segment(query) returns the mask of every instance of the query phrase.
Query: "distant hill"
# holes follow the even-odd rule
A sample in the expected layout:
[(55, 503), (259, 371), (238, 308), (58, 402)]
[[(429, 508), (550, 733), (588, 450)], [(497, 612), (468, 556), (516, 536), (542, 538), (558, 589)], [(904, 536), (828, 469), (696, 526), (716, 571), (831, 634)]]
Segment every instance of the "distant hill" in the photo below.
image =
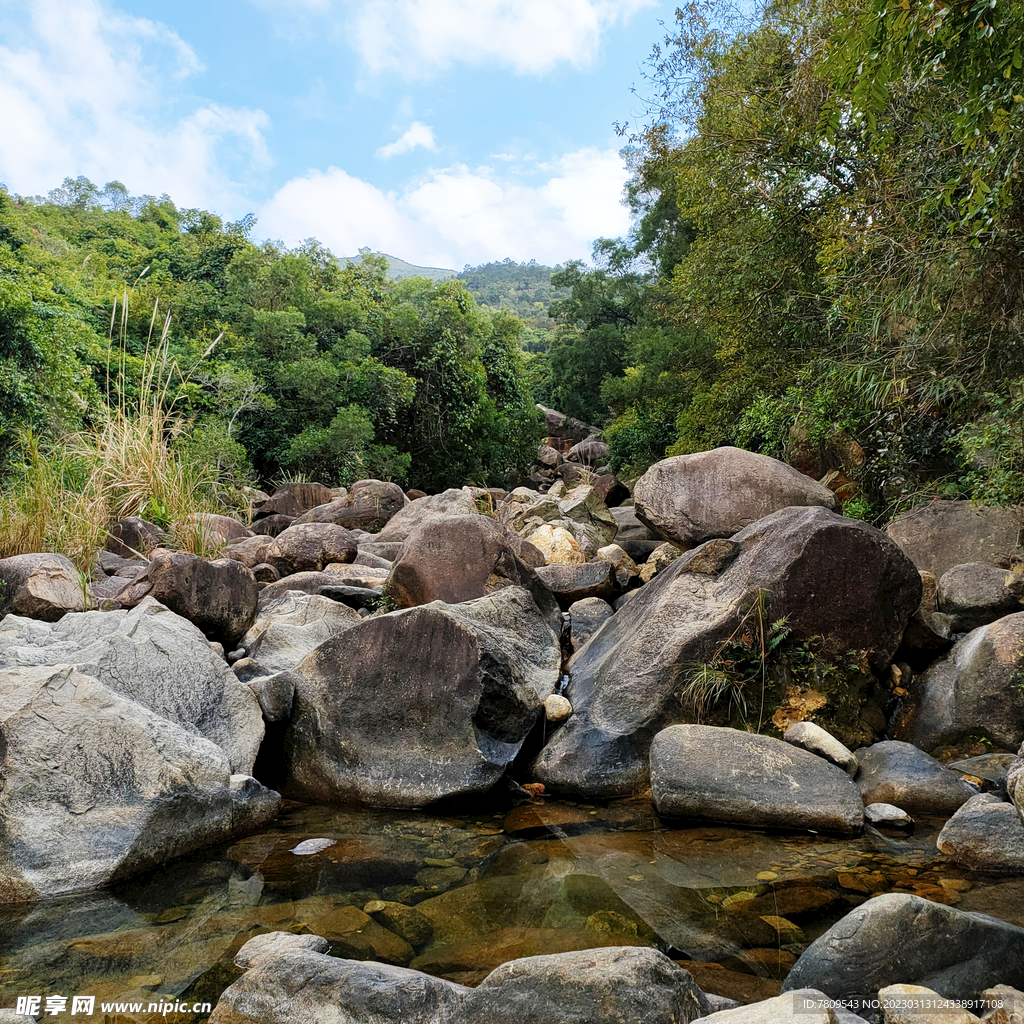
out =
[[(388, 254), (378, 253), (387, 259), (389, 268), (389, 278), (393, 280), (416, 276), (436, 281), (441, 281), (457, 276), (456, 271), (442, 268), (424, 267), (414, 265)], [(359, 263), (362, 258), (362, 254), (351, 257), (342, 257), (343, 261), (350, 263)]]
[(541, 329), (548, 329), (554, 324), (547, 318), (546, 309), (551, 301), (567, 297), (568, 289), (556, 289), (551, 286), (551, 276), (555, 269), (535, 262), (520, 263), (507, 259), (475, 267), (466, 267), (458, 276), (480, 304), (495, 309), (506, 307), (523, 319)]

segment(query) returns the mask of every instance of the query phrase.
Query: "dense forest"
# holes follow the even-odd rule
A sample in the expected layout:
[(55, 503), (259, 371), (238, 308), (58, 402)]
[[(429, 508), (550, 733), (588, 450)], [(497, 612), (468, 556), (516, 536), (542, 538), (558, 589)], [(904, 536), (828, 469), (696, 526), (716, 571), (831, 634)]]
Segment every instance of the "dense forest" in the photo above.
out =
[[(0, 193), (0, 465), (7, 497), (21, 508), (44, 471), (70, 494), (96, 471), (97, 445), (79, 459), (83, 438), (106, 436), (112, 421), (158, 407), (164, 455), (221, 490), (310, 476), (334, 485), (373, 475), (424, 488), (499, 483), (528, 466), (541, 431), (535, 400), (605, 428), (615, 471), (628, 478), (661, 457), (732, 444), (780, 457), (839, 488), (849, 513), (878, 521), (926, 495), (967, 496), (1001, 502), (1024, 501), (1024, 226), (1019, 162), (1024, 114), (1024, 6), (999, 0), (953, 3), (871, 0), (778, 0), (746, 19), (722, 3), (697, 1), (680, 10), (651, 55), (639, 93), (648, 111), (642, 123), (623, 125), (633, 225), (629, 238), (597, 241), (591, 266), (575, 260), (555, 269), (505, 260), (438, 281), (388, 277), (386, 260), (365, 252), (358, 264), (337, 258), (313, 239), (294, 250), (255, 241), (252, 218), (228, 225), (209, 212), (178, 209), (169, 198), (132, 198), (117, 181), (100, 188), (78, 177), (41, 200)], [(144, 481), (128, 489), (156, 519), (166, 502)]]
[(817, 476), (842, 474), (848, 513), (880, 519), (921, 498), (938, 494), (1010, 502), (1024, 500), (1024, 255), (1020, 163), (1024, 114), (1024, 5), (997, 0), (974, 2), (778, 0), (747, 21), (721, 3), (689, 3), (653, 51), (641, 92), (648, 106), (646, 124), (622, 127), (633, 172), (627, 191), (635, 222), (630, 238), (596, 244), (597, 270), (571, 265), (561, 273), (573, 296), (552, 310), (563, 322), (551, 351), (547, 397), (571, 414), (606, 423), (615, 468), (628, 476), (659, 458), (732, 444), (784, 458)]

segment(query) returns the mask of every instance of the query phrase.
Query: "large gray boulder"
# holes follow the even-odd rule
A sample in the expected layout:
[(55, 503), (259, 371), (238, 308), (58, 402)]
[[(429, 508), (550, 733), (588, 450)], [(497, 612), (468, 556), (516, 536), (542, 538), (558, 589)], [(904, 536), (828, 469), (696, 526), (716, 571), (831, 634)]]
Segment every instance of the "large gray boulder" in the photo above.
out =
[(351, 494), (310, 510), (297, 518), (296, 525), (307, 522), (319, 522), (332, 523), (350, 530), (363, 530), (375, 533), (381, 530), (397, 512), (401, 511), (407, 503), (406, 495), (397, 484), (375, 481), (364, 481), (361, 487), (353, 487)]
[(1004, 750), (1016, 750), (1024, 738), (1024, 690), (1020, 685), (1024, 662), (1024, 612), (1018, 612), (976, 629), (959, 641), (945, 658), (935, 663), (912, 682), (910, 705), (900, 721), (896, 735), (928, 751), (969, 739), (977, 740), (983, 737)]
[(778, 739), (733, 729), (696, 725), (675, 725), (658, 733), (650, 748), (650, 777), (654, 805), (661, 815), (753, 827), (804, 829), (848, 835), (858, 834), (863, 828), (864, 816), (860, 791), (847, 773), (823, 758)]
[(323, 596), (296, 591), (288, 591), (261, 608), (253, 624), (239, 642), (239, 646), (249, 658), (255, 659), (268, 674), (293, 669), (314, 649), (321, 643), (360, 623), (362, 619), (353, 609)]
[(259, 589), (253, 572), (242, 563), (231, 559), (206, 560), (190, 553), (159, 550), (153, 553), (148, 567), (118, 599), (127, 608), (148, 596), (195, 624), (211, 640), (222, 643), (229, 650), (253, 621), (258, 601)]
[(225, 990), (208, 1022), (214, 1024), (345, 1024), (453, 1024), (467, 988), (408, 969), (379, 963), (342, 959), (309, 949), (270, 949), (255, 959), (247, 972)]
[(891, 984), (917, 984), (933, 989), (947, 998), (973, 999), (990, 986), (1004, 983), (1019, 988), (1024, 980), (1024, 929), (984, 915), (965, 912), (912, 895), (890, 894), (876, 897), (853, 910), (807, 948), (792, 969), (783, 986), (785, 992), (808, 987), (819, 989), (834, 999), (855, 1000), (864, 1005), (875, 999), (879, 990)]
[(466, 995), (457, 1024), (659, 1024), (688, 1024), (710, 1012), (710, 1005), (691, 975), (658, 950), (639, 947), (611, 947), (522, 958), (502, 964)]
[(956, 566), (949, 570), (938, 580), (937, 599), (939, 611), (950, 617), (952, 631), (956, 633), (966, 632), (1020, 610), (1024, 596), (1024, 574), (1009, 571), (986, 563), (975, 562)]
[(979, 562), (1006, 567), (1013, 556), (1024, 553), (1019, 541), (1022, 522), (1020, 510), (979, 505), (971, 501), (934, 500), (916, 507), (887, 526), (886, 533), (895, 540), (920, 569), (932, 572), (938, 579), (955, 566), (971, 562)]
[(138, 704), (196, 736), (212, 741), (224, 751), (233, 772), (250, 774), (265, 731), (259, 706), (251, 691), (235, 677), (222, 658), (216, 655), (201, 632), (192, 624), (149, 597), (130, 611), (72, 613), (52, 624), (13, 615), (0, 621), (0, 680), (10, 670), (36, 666), (70, 665), (123, 697)]
[(959, 865), (969, 870), (993, 874), (1024, 874), (1024, 825), (1012, 804), (1007, 803), (992, 794), (979, 794), (968, 801), (947, 821), (937, 840), (937, 848)]
[(888, 803), (910, 813), (950, 815), (974, 795), (974, 791), (955, 773), (946, 768), (932, 756), (907, 742), (893, 740), (881, 742), (855, 751), (860, 767), (856, 780), (865, 804)]
[(873, 665), (886, 666), (920, 597), (920, 576), (894, 543), (868, 525), (841, 517), (821, 507), (789, 507), (764, 518), (728, 540), (714, 540), (680, 557), (623, 605), (573, 658), (566, 694), (576, 712), (544, 749), (533, 768), (539, 780), (558, 790), (594, 796), (624, 796), (642, 788), (647, 779), (647, 752), (652, 737), (664, 726), (687, 721), (687, 710), (680, 699), (683, 669), (712, 659), (760, 598), (767, 623), (785, 616), (795, 640), (817, 637), (823, 657), (837, 657), (853, 649), (869, 651)]
[(320, 572), (331, 563), (351, 563), (357, 555), (357, 539), (348, 529), (329, 523), (309, 522), (290, 526), (274, 539), (267, 552), (266, 560), (278, 570), (282, 577), (303, 572)]
[(430, 520), (442, 520), (454, 516), (481, 514), (474, 496), (464, 490), (452, 488), (439, 494), (417, 499), (396, 513), (380, 531), (376, 538), (376, 543), (403, 543), (412, 530)]
[(554, 603), (534, 570), (545, 562), (541, 552), (505, 526), (481, 514), (430, 518), (408, 534), (392, 567), (387, 590), (399, 607), (412, 607), (439, 600), (452, 604), (475, 599), (511, 586), (530, 590), (538, 604), (554, 608)]
[(0, 618), (9, 613), (47, 621), (56, 621), (69, 612), (84, 610), (86, 593), (84, 579), (71, 561), (62, 555), (40, 553), (19, 555), (0, 560)]
[(634, 507), (637, 517), (666, 540), (688, 548), (713, 538), (731, 536), (757, 520), (788, 506), (819, 506), (832, 510), (838, 509), (838, 502), (832, 491), (784, 463), (766, 456), (732, 447), (723, 447), (714, 450), (664, 459), (650, 468), (634, 485)]
[(363, 802), (379, 806), (417, 807), (447, 797), (485, 791), (497, 782), (512, 761), (558, 680), (561, 653), (557, 637), (527, 591), (511, 586), (485, 598), (453, 605), (439, 602), (371, 618), (317, 647), (295, 670), (295, 698), (285, 743), (288, 773), (286, 792), (302, 799)]
[(42, 665), (0, 671), (0, 894), (1, 901), (24, 900), (94, 888), (156, 867), (173, 858), (261, 827), (276, 814), (280, 798), (247, 775), (233, 775), (226, 754), (210, 741), (184, 729), (69, 665)]

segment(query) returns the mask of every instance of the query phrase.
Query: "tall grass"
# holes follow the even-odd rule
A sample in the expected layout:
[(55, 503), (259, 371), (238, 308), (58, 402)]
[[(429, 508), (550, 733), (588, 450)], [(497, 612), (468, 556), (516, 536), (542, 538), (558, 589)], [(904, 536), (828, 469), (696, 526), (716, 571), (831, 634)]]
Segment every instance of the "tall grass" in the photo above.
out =
[(117, 301), (111, 317), (107, 372), (111, 392), (92, 429), (75, 433), (46, 448), (31, 432), (22, 438), (22, 461), (0, 499), (0, 557), (40, 551), (63, 553), (86, 572), (105, 543), (109, 527), (118, 520), (136, 514), (172, 531), (173, 545), (203, 555), (214, 554), (219, 539), (190, 518), (194, 513), (223, 510), (218, 507), (219, 482), (214, 470), (183, 458), (172, 445), (188, 424), (175, 409), (171, 382), (187, 380), (168, 353), (169, 315), (165, 316), (160, 337), (154, 345), (152, 335), (160, 301), (155, 302), (149, 335), (138, 378), (129, 382), (127, 348), (128, 293), (124, 293), (116, 362), (112, 368)]

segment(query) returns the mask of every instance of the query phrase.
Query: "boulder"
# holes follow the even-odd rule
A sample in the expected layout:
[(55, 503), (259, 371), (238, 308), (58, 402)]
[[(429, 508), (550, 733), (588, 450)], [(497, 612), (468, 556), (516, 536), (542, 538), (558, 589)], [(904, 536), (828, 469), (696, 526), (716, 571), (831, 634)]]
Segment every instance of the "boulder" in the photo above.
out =
[(625, 590), (638, 575), (639, 571), (635, 563), (629, 555), (617, 544), (610, 544), (598, 550), (597, 555), (599, 560), (609, 562), (615, 570), (615, 584), (621, 590)]
[(689, 973), (672, 962), (664, 953), (650, 948), (610, 947), (517, 959), (501, 965), (466, 995), (458, 1017), (458, 1024), (658, 1024), (690, 1024), (710, 1011), (710, 1004)]
[(876, 802), (867, 804), (864, 809), (865, 823), (879, 829), (912, 830), (915, 824), (913, 818), (906, 812), (892, 804)]
[(570, 616), (571, 642), (574, 651), (580, 650), (591, 637), (614, 613), (607, 601), (597, 597), (591, 597), (576, 601), (571, 604), (568, 610)]
[(949, 1000), (928, 987), (916, 985), (897, 984), (887, 986), (878, 992), (878, 1000), (884, 1013), (885, 1024), (985, 1024), (980, 1018), (954, 1001)]
[(275, 931), (257, 935), (245, 942), (234, 958), (234, 964), (244, 970), (254, 965), (257, 960), (265, 956), (277, 956), (289, 951), (302, 950), (311, 950), (318, 953), (326, 953), (331, 945), (324, 937), (308, 934), (297, 934), (281, 931)]
[(593, 483), (594, 492), (597, 496), (610, 510), (630, 498), (629, 488), (613, 474), (609, 472), (600, 474), (594, 478)]
[(154, 549), (168, 543), (170, 538), (167, 533), (154, 524), (135, 515), (116, 522), (108, 532), (104, 548), (109, 552), (128, 558), (146, 556)]
[(901, 718), (895, 735), (928, 751), (965, 740), (976, 740), (983, 736), (992, 743), (1006, 750), (1016, 750), (1024, 738), (1024, 690), (1020, 685), (1024, 664), (1024, 612), (1018, 612), (976, 629), (958, 642), (946, 657), (915, 678), (911, 685), (909, 706)]
[(597, 437), (592, 436), (573, 445), (565, 456), (566, 460), (596, 467), (607, 461), (609, 449), (608, 445)]
[(658, 733), (650, 748), (650, 777), (654, 805), (661, 816), (688, 818), (750, 827), (804, 829), (850, 835), (858, 834), (863, 829), (863, 806), (859, 790), (846, 772), (822, 758), (778, 739), (732, 729), (698, 725), (675, 725)]
[(261, 827), (277, 814), (280, 798), (247, 775), (232, 775), (226, 755), (217, 745), (188, 731), (68, 665), (41, 665), (0, 671), (0, 747), (4, 785), (0, 792), (0, 897), (4, 902), (55, 896), (100, 886), (160, 866), (169, 860)]
[(497, 782), (516, 754), (558, 679), (560, 663), (559, 641), (527, 591), (510, 586), (490, 596), (458, 604), (439, 602), (364, 620), (341, 636), (322, 643), (295, 669), (295, 701), (285, 743), (288, 770), (287, 793), (303, 799), (334, 801), (355, 800), (378, 806), (420, 806), (446, 797), (485, 791)]
[(402, 543), (413, 529), (432, 519), (444, 519), (450, 516), (480, 514), (476, 501), (472, 495), (460, 489), (452, 488), (439, 494), (417, 499), (392, 516), (376, 537), (377, 543)]
[(592, 557), (600, 548), (614, 541), (618, 527), (614, 518), (591, 486), (582, 484), (562, 494), (556, 494), (554, 487), (547, 495), (540, 495), (525, 488), (516, 488), (498, 508), (497, 516), (500, 521), (531, 541), (534, 532), (546, 526), (561, 527), (571, 533), (587, 557)]
[(340, 582), (338, 575), (333, 572), (301, 572), (290, 575), (268, 584), (260, 591), (257, 612), (257, 616), (274, 601), (290, 591), (295, 591), (311, 594), (320, 594), (323, 587), (336, 585)]
[(828, 732), (812, 722), (803, 721), (794, 724), (787, 729), (783, 737), (785, 741), (824, 758), (844, 771), (851, 776), (856, 776), (859, 766), (855, 754)]
[(241, 563), (230, 559), (206, 560), (198, 556), (183, 552), (156, 551), (153, 555), (147, 570), (137, 578), (131, 589), (135, 594), (132, 605), (147, 595), (193, 623), (210, 639), (222, 643), (229, 651), (250, 626), (255, 615), (260, 590), (253, 573)]
[(899, 544), (919, 569), (929, 571), (939, 578), (955, 566), (970, 562), (979, 562), (1008, 567), (1011, 558), (1024, 553), (1020, 546), (1021, 510), (977, 505), (971, 501), (934, 500), (916, 507), (886, 526), (886, 533)]
[(579, 565), (587, 562), (587, 557), (571, 532), (564, 527), (550, 524), (545, 524), (530, 532), (530, 542), (543, 556), (545, 563), (553, 565)]
[(328, 564), (353, 562), (357, 552), (357, 541), (347, 529), (330, 523), (305, 523), (292, 525), (274, 539), (267, 553), (266, 561), (275, 567), (283, 577), (297, 573), (322, 571)]
[(311, 522), (331, 523), (351, 530), (360, 529), (375, 533), (381, 530), (395, 514), (406, 506), (407, 501), (404, 493), (398, 485), (379, 481), (366, 481), (363, 487), (356, 488), (346, 497), (312, 509), (296, 519), (296, 524)]
[(855, 752), (860, 766), (856, 780), (866, 804), (879, 802), (892, 804), (907, 812), (950, 816), (973, 795), (974, 791), (956, 774), (950, 771), (934, 758), (910, 743), (894, 740), (881, 742)]
[(36, 553), (13, 556), (0, 560), (0, 618), (7, 613), (53, 622), (70, 612), (79, 612), (85, 609), (86, 585), (84, 579), (72, 562), (64, 556), (57, 554)]
[(1024, 874), (1024, 825), (1013, 806), (990, 794), (981, 794), (971, 798), (947, 821), (935, 843), (939, 850), (965, 869), (992, 874)]
[(615, 568), (610, 562), (596, 560), (582, 564), (555, 564), (543, 566), (536, 570), (538, 576), (546, 588), (552, 593), (563, 608), (568, 609), (572, 604), (590, 598), (610, 599), (615, 589)]
[(252, 569), (259, 565), (267, 564), (267, 556), (272, 543), (272, 537), (265, 535), (250, 535), (243, 538), (228, 541), (223, 551), (223, 557), (238, 561)]
[(255, 659), (267, 674), (295, 668), (319, 644), (358, 624), (361, 620), (354, 610), (327, 597), (296, 591), (289, 591), (262, 607), (252, 625), (239, 642), (239, 646), (249, 658)]
[(974, 562), (956, 566), (946, 572), (938, 581), (937, 600), (939, 610), (950, 617), (952, 631), (958, 633), (966, 632), (1020, 610), (1024, 596), (1024, 575), (984, 563)]
[(715, 540), (683, 555), (646, 585), (630, 593), (630, 598), (573, 658), (566, 694), (576, 713), (543, 750), (534, 767), (538, 780), (564, 791), (597, 796), (626, 796), (646, 784), (648, 747), (655, 733), (665, 726), (686, 721), (687, 712), (680, 700), (680, 674), (686, 667), (708, 661), (735, 632), (754, 602), (763, 594), (765, 622), (786, 617), (794, 640), (816, 637), (822, 657), (840, 657), (851, 650), (866, 650), (873, 666), (886, 667), (920, 598), (920, 575), (895, 544), (874, 528), (817, 507), (794, 507), (775, 512), (728, 540)]
[(294, 523), (296, 517), (274, 514), (254, 521), (250, 528), (250, 532), (254, 535), (259, 535), (271, 537), (276, 537)]
[(984, 915), (964, 912), (917, 896), (893, 893), (872, 898), (845, 916), (804, 951), (783, 984), (785, 993), (807, 987), (818, 988), (834, 999), (870, 1003), (881, 989), (892, 984), (922, 984), (950, 999), (974, 999), (991, 986), (1003, 983), (1019, 988), (1024, 980), (1024, 930)]
[(831, 1006), (827, 996), (817, 989), (802, 989), (789, 994), (775, 997), (748, 1005), (716, 1012), (699, 1019), (699, 1024), (841, 1024), (845, 1021), (860, 1020), (851, 1015), (847, 1017), (841, 1016)]
[(311, 950), (295, 949), (278, 952), (269, 950), (255, 961), (250, 969), (224, 991), (209, 1020), (209, 1024), (331, 1024), (453, 1024), (467, 988), (408, 969), (379, 963), (342, 959)]
[(550, 609), (555, 606), (533, 568), (543, 564), (543, 555), (532, 545), (493, 519), (477, 514), (428, 520), (412, 531), (406, 539), (391, 569), (387, 590), (399, 607), (412, 607), (438, 600), (453, 604), (482, 597), (507, 587), (519, 587), (529, 590), (539, 604)]
[(540, 444), (537, 451), (536, 460), (538, 464), (553, 469), (558, 467), (562, 460), (561, 454), (554, 448), (545, 444)]
[(254, 507), (254, 519), (258, 521), (274, 515), (283, 515), (295, 518), (314, 508), (331, 502), (335, 498), (331, 490), (320, 483), (300, 483), (287, 484), (276, 492), (267, 500), (259, 503)]
[(589, 425), (558, 411), (538, 404), (537, 407), (544, 416), (547, 437), (571, 440), (575, 443), (600, 434), (601, 428), (593, 425)]
[(73, 613), (53, 625), (10, 615), (0, 623), (0, 673), (25, 667), (70, 665), (122, 697), (145, 708), (190, 733), (211, 741), (223, 750), (234, 773), (251, 774), (264, 731), (259, 706), (249, 689), (238, 681), (225, 662), (212, 651), (202, 633), (189, 622), (148, 597), (131, 611)]
[(664, 539), (688, 548), (713, 538), (731, 536), (763, 517), (790, 506), (816, 506), (837, 510), (837, 499), (832, 491), (784, 463), (766, 456), (731, 447), (722, 447), (714, 450), (669, 458), (656, 463), (634, 485), (634, 506), (637, 516)]
[(204, 536), (208, 544), (226, 543), (233, 540), (238, 540), (252, 536), (251, 532), (239, 521), (228, 516), (210, 513), (191, 513), (184, 522), (175, 524), (175, 532), (198, 533)]

